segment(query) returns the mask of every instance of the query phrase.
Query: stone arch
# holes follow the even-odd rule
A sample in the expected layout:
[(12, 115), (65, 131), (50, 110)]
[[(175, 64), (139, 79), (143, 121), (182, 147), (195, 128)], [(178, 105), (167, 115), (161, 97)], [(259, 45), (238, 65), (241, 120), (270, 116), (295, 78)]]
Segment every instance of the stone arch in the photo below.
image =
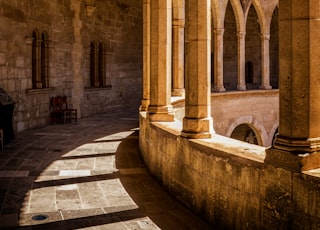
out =
[(241, 5), (241, 2), (237, 0), (230, 0), (231, 5), (233, 9), (234, 14), (237, 25), (237, 32), (245, 32), (245, 20), (244, 13), (243, 9)]
[(262, 145), (261, 140), (258, 139), (258, 135), (256, 132), (250, 125), (246, 124), (241, 124), (235, 128), (232, 132), (230, 137), (233, 139), (235, 139), (252, 144), (261, 145)]
[(48, 60), (48, 55), (49, 57), (48, 50), (49, 47), (48, 42), (48, 37), (46, 32), (44, 32), (40, 33), (38, 29), (34, 29), (32, 33), (32, 88), (34, 89), (38, 89), (45, 88), (49, 87), (48, 76), (48, 69), (49, 65)]
[(98, 62), (97, 57), (98, 44), (94, 41), (93, 40), (90, 44), (90, 86), (93, 87), (97, 86), (98, 78), (97, 79), (98, 71), (97, 66)]
[(227, 137), (231, 137), (232, 132), (236, 129), (239, 125), (244, 124), (248, 125), (254, 132), (256, 134), (257, 140), (259, 145), (264, 146), (269, 146), (270, 144), (269, 140), (269, 136), (266, 131), (266, 130), (262, 124), (256, 119), (252, 116), (242, 116), (235, 119), (231, 125), (230, 125), (226, 134)]
[(105, 72), (106, 72), (105, 53), (105, 45), (101, 42), (100, 41), (98, 48), (98, 76), (99, 86), (102, 87), (106, 85), (106, 76)]
[(279, 82), (278, 84), (279, 76), (279, 39), (278, 34), (279, 36), (278, 16), (278, 7), (276, 6), (273, 11), (272, 17), (270, 21), (270, 50), (269, 54), (270, 60), (269, 58), (270, 64), (270, 83), (273, 89), (274, 88), (279, 88)]
[(38, 29), (34, 29), (32, 34), (33, 40), (35, 38), (39, 40), (40, 38), (40, 33)]
[(253, 67), (253, 72), (254, 74), (252, 83), (246, 84), (246, 88), (249, 89), (257, 89), (261, 83), (262, 79), (261, 72), (262, 65), (261, 60), (262, 51), (261, 50), (261, 35), (260, 31), (261, 27), (259, 24), (259, 20), (255, 20), (258, 18), (257, 12), (253, 4), (251, 4), (248, 10), (246, 18), (246, 28), (247, 34), (246, 32), (245, 53), (245, 58), (246, 62), (251, 62)]
[(228, 1), (229, 0), (222, 0), (224, 1), (218, 0), (211, 0), (211, 8), (213, 21), (213, 25), (212, 25), (214, 29), (220, 29), (224, 28), (224, 18), (227, 5)]
[(41, 35), (41, 75), (42, 88), (46, 88), (49, 87), (49, 41), (47, 33), (44, 30)]
[[(260, 33), (263, 34), (269, 34), (269, 27), (267, 25), (266, 21), (266, 16), (264, 11), (264, 7), (261, 5), (261, 1), (259, 0), (253, 0), (252, 2), (252, 6), (253, 6), (257, 14), (259, 20), (260, 28)], [(248, 9), (249, 12), (250, 8), (250, 6)]]
[(274, 124), (269, 133), (269, 140), (270, 146), (272, 145), (275, 137), (278, 132), (279, 127), (279, 123), (278, 122), (274, 123)]
[(230, 2), (229, 2), (226, 9), (225, 15), (224, 26), (225, 30), (223, 40), (224, 38), (223, 45), (224, 43), (223, 51), (224, 55), (223, 56), (224, 69), (223, 70), (223, 79), (224, 87), (228, 90), (237, 90), (238, 72), (238, 68), (237, 37), (237, 22), (235, 13), (232, 6)]

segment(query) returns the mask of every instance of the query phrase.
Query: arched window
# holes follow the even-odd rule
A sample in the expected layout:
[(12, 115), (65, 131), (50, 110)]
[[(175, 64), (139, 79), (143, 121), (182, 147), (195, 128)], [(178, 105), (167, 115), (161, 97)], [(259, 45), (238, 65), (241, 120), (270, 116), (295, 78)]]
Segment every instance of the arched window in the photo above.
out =
[(46, 88), (49, 86), (48, 77), (48, 41), (46, 33), (42, 33), (41, 42), (41, 76), (42, 88)]
[(46, 33), (42, 33), (40, 38), (39, 31), (35, 30), (32, 35), (32, 88), (34, 89), (49, 88), (48, 73), (48, 55), (48, 39)]
[(99, 86), (102, 87), (106, 85), (105, 80), (105, 53), (103, 45), (100, 42), (99, 47), (99, 55), (98, 53), (99, 58), (98, 63), (99, 61), (98, 66), (99, 72), (98, 76), (99, 82)]
[(246, 83), (250, 83), (249, 84), (253, 83), (253, 63), (248, 61), (247, 63), (246, 61), (245, 68), (245, 79)]
[(94, 87), (98, 85), (96, 85), (97, 79), (97, 69), (96, 50), (96, 46), (94, 42), (91, 42), (90, 49), (90, 81), (91, 87)]
[(91, 42), (90, 49), (90, 81), (91, 87), (103, 87), (106, 85), (105, 80), (105, 51), (104, 47), (102, 43), (101, 42), (97, 48), (97, 45), (93, 42)]

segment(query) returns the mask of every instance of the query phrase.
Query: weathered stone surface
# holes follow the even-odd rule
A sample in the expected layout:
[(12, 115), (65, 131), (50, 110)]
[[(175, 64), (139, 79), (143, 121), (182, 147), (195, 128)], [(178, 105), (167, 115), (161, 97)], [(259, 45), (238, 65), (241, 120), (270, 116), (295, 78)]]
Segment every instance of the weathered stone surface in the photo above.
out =
[[(49, 123), (50, 112), (49, 97), (56, 95), (67, 95), (69, 107), (77, 108), (79, 116), (88, 116), (112, 110), (116, 108), (131, 105), (138, 108), (141, 97), (142, 53), (142, 6), (139, 0), (125, 2), (121, 0), (117, 1), (95, 1), (95, 9), (91, 15), (87, 15), (84, 1), (71, 0), (72, 1), (7, 1), (0, 3), (1, 10), (0, 19), (1, 28), (0, 39), (0, 84), (16, 102), (13, 119), (14, 129), (19, 132), (26, 129), (42, 126)], [(49, 84), (50, 90), (43, 90), (29, 91), (32, 87), (32, 33), (36, 29), (41, 33), (46, 31), (49, 42)], [(91, 41), (102, 42), (106, 48), (106, 82), (108, 87), (96, 89), (90, 88), (90, 45)]]

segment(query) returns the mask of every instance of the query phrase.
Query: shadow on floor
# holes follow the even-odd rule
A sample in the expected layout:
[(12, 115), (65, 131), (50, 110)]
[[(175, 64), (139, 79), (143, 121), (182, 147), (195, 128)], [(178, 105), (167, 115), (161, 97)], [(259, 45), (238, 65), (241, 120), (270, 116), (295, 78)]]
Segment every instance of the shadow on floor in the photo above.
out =
[[(211, 229), (209, 225), (183, 206), (167, 193), (148, 173), (139, 154), (138, 125), (137, 113), (123, 113), (119, 112), (88, 118), (80, 119), (77, 124), (63, 125), (53, 125), (20, 133), (17, 138), (5, 147), (5, 151), (0, 156), (0, 229), (144, 229)], [(43, 220), (32, 220), (35, 215), (42, 215), (48, 218)]]

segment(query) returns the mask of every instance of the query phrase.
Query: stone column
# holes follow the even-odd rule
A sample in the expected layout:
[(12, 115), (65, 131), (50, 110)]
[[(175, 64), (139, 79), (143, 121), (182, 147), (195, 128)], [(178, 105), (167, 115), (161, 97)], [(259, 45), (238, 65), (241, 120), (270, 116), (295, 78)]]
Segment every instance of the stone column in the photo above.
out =
[(220, 28), (221, 29), (214, 29), (214, 76), (214, 82), (213, 91), (217, 92), (221, 92), (225, 91), (225, 89), (223, 83), (223, 41), (224, 29)]
[(319, 0), (299, 0), (295, 1), (287, 0), (281, 0), (279, 8), (279, 55), (280, 77), (280, 117), (279, 134), (275, 141), (275, 148), (296, 154), (301, 153), (308, 153), (320, 150), (320, 82), (319, 78), (320, 74), (320, 19)]
[(150, 34), (151, 36), (150, 27), (150, 20), (151, 22), (150, 13), (150, 0), (144, 0), (143, 3), (143, 92), (141, 104), (140, 109), (142, 111), (147, 111), (150, 103)]
[(260, 88), (263, 89), (269, 89), (273, 88), (270, 86), (270, 60), (269, 49), (270, 35), (268, 34), (262, 34), (261, 37), (261, 84)]
[(174, 115), (172, 111), (171, 100), (171, 70), (172, 72), (171, 66), (172, 54), (171, 50), (172, 44), (172, 0), (151, 0), (151, 9), (150, 13), (151, 17), (151, 51), (150, 55), (151, 59), (150, 80), (150, 104), (148, 110), (148, 117), (150, 121), (174, 121)]
[(183, 19), (174, 19), (173, 22), (173, 31), (172, 29), (173, 34), (172, 38), (174, 39), (172, 40), (173, 46), (173, 58), (172, 62), (173, 66), (173, 81), (172, 96), (183, 96), (184, 94), (184, 40), (184, 28), (185, 20)]
[(238, 82), (237, 89), (240, 90), (246, 90), (245, 73), (245, 38), (246, 32), (238, 32), (237, 37), (238, 47)]
[(183, 120), (183, 129), (181, 135), (187, 138), (210, 138), (213, 133), (213, 120), (211, 116), (211, 68), (211, 16), (210, 12), (211, 4), (211, 0), (186, 0), (186, 67), (187, 65), (186, 76), (185, 116)]

